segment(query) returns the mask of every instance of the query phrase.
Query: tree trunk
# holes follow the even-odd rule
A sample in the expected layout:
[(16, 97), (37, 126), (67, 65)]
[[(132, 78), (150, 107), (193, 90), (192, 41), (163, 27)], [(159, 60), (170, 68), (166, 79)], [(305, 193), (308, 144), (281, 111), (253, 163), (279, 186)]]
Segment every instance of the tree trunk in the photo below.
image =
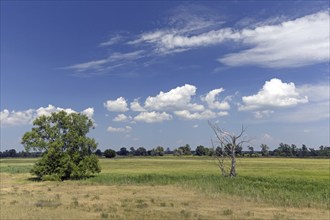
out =
[(231, 161), (232, 159), (231, 164), (230, 177), (235, 177), (236, 175), (236, 157), (235, 148), (234, 151), (233, 150)]
[(235, 177), (236, 175), (236, 137), (233, 137), (232, 140), (232, 145), (231, 149), (232, 147), (231, 152), (232, 150), (231, 154), (232, 152), (231, 157), (231, 162), (230, 177)]

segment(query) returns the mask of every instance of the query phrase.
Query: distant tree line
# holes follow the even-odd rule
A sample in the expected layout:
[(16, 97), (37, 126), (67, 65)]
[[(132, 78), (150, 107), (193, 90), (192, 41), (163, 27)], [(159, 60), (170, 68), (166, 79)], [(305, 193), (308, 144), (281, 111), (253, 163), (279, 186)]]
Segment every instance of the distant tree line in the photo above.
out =
[(22, 151), (18, 152), (14, 149), (9, 149), (11, 150), (0, 151), (0, 158), (5, 158), (9, 157), (14, 158), (29, 158), (40, 157), (42, 153), (40, 152), (30, 152)]
[[(167, 155), (182, 156), (186, 155), (201, 156), (219, 156), (223, 154), (221, 147), (210, 148), (200, 145), (195, 148), (195, 150), (192, 150), (189, 144), (187, 144), (171, 150), (168, 148), (164, 151), (164, 147), (158, 146), (151, 150), (147, 150), (143, 147), (136, 148), (132, 147), (128, 150), (127, 148), (123, 147), (117, 152), (111, 149), (108, 149), (103, 152), (99, 149), (94, 153), (98, 156), (103, 156), (107, 158), (112, 158), (118, 156), (162, 156)], [(243, 150), (243, 148), (239, 146), (236, 146), (235, 150), (237, 157), (330, 157), (330, 147), (324, 146), (320, 146), (319, 149), (308, 148), (303, 144), (301, 148), (298, 148), (295, 144), (287, 145), (289, 144), (280, 143), (279, 147), (274, 150), (269, 150), (270, 148), (265, 144), (260, 144), (259, 150), (255, 150), (253, 146), (247, 146), (247, 150)]]
[[(203, 156), (211, 156), (220, 155), (223, 153), (220, 147), (211, 148), (200, 145), (195, 148), (195, 150), (192, 150), (189, 144), (187, 144), (170, 151), (170, 148), (164, 149), (164, 147), (158, 146), (150, 150), (143, 147), (134, 148), (134, 147), (129, 148), (123, 147), (118, 151), (111, 149), (107, 149), (102, 152), (100, 149), (95, 150), (95, 154), (100, 157), (113, 158), (117, 156), (162, 156), (167, 155), (182, 156), (186, 155)], [(257, 150), (252, 146), (247, 146), (247, 150), (245, 150), (241, 147), (235, 147), (237, 157), (297, 157), (301, 158), (306, 157), (330, 157), (330, 147), (321, 145), (318, 149), (310, 148), (303, 144), (301, 148), (298, 148), (295, 144), (288, 145), (290, 144), (280, 143), (278, 148), (272, 150), (265, 144), (261, 144)], [(21, 158), (40, 157), (42, 154), (42, 152), (30, 152), (22, 151), (18, 152), (14, 149), (9, 149), (11, 150), (0, 151), (0, 158), (5, 158), (9, 157), (14, 158)]]
[(169, 148), (165, 151), (163, 147), (159, 146), (157, 146), (151, 150), (147, 150), (143, 147), (139, 147), (135, 149), (136, 148), (132, 147), (128, 150), (128, 149), (124, 147), (120, 148), (120, 150), (116, 152), (115, 150), (111, 149), (106, 149), (103, 153), (100, 149), (96, 150), (95, 154), (98, 156), (103, 156), (107, 158), (113, 158), (117, 156), (117, 155), (120, 156), (163, 156), (166, 154), (170, 154), (173, 152), (170, 152)]

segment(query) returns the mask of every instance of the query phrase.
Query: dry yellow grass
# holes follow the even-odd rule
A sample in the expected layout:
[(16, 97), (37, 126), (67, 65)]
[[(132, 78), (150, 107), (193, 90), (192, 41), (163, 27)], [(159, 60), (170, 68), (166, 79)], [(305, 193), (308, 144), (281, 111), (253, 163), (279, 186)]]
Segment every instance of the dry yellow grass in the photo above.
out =
[(269, 204), (257, 204), (240, 197), (234, 197), (227, 195), (219, 195), (211, 196), (201, 192), (177, 186), (169, 185), (162, 186), (132, 185), (115, 185), (109, 186), (93, 184), (87, 185), (77, 181), (53, 182), (38, 182), (26, 181), (31, 176), (28, 174), (15, 174), (1, 173), (1, 191), (0, 195), (1, 219), (329, 219), (329, 211), (324, 209), (298, 208), (291, 208), (275, 207)]

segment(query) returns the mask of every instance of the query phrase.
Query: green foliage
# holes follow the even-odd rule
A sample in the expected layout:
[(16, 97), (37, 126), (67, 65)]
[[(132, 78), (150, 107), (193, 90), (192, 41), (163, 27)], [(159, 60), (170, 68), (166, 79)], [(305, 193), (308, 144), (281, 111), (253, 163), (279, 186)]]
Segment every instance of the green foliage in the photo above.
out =
[(108, 149), (103, 152), (105, 153), (103, 153), (106, 158), (112, 158), (116, 157), (116, 152), (115, 151), (111, 149)]
[(97, 144), (94, 139), (88, 138), (86, 135), (93, 126), (93, 122), (85, 115), (74, 113), (69, 114), (64, 111), (61, 111), (57, 113), (53, 113), (49, 116), (42, 116), (36, 119), (33, 123), (34, 126), (31, 131), (25, 133), (22, 139), (22, 143), (27, 151), (32, 150), (43, 151), (42, 158), (36, 162), (31, 172), (41, 178), (54, 175), (62, 180), (67, 179), (78, 179), (90, 176), (91, 175), (100, 172), (100, 169), (97, 157), (93, 153), (97, 146)]
[(182, 146), (177, 149), (174, 150), (174, 155), (178, 156), (183, 155), (191, 155), (192, 153), (191, 154), (191, 149), (189, 144), (185, 144), (187, 145)]
[(151, 150), (150, 153), (151, 156), (164, 156), (164, 148), (160, 146), (157, 146), (157, 147)]
[(263, 156), (269, 156), (269, 148), (266, 144), (262, 144), (260, 145), (261, 151)]
[(95, 156), (96, 155), (100, 157), (102, 156), (102, 151), (99, 149), (98, 148), (95, 152)]
[(129, 154), (129, 150), (128, 152), (127, 148), (123, 147), (116, 153), (119, 155), (124, 156), (128, 156)]
[(147, 151), (144, 147), (141, 147), (137, 148), (134, 152), (134, 156), (146, 156), (147, 155)]
[(207, 154), (206, 148), (204, 146), (200, 145), (201, 146), (197, 146), (195, 152), (196, 155), (198, 156), (202, 156)]

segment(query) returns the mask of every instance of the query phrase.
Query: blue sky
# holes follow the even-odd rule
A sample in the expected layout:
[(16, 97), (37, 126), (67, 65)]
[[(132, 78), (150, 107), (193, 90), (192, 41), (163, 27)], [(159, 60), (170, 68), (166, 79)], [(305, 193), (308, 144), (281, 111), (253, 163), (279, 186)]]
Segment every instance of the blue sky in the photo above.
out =
[(317, 148), (321, 145), (329, 145), (329, 1), (194, 1), (190, 2), (112, 1), (1, 1), (1, 150), (14, 148), (21, 151), (20, 139), (25, 132), (31, 129), (33, 120), (37, 117), (61, 110), (69, 112), (82, 112), (96, 122), (96, 128), (89, 134), (98, 141), (100, 149), (142, 146), (149, 149), (159, 145), (173, 149), (187, 143), (194, 149), (198, 145), (210, 146), (213, 135), (207, 121), (215, 122), (230, 132), (239, 132), (242, 124), (247, 127), (247, 134), (256, 150), (261, 143), (268, 144), (273, 150), (281, 142)]

